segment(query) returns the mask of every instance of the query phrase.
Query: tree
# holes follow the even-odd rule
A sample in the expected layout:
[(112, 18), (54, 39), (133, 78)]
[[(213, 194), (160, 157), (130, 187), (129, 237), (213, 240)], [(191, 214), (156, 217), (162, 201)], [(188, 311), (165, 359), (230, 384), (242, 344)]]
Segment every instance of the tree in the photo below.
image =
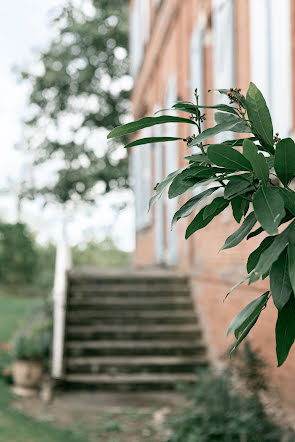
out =
[(128, 168), (126, 155), (118, 143), (111, 143), (107, 146), (104, 140), (103, 129), (108, 129), (123, 122), (128, 110), (128, 98), (132, 80), (128, 75), (128, 58), (127, 54), (128, 36), (128, 0), (69, 0), (64, 8), (57, 13), (52, 23), (56, 31), (56, 35), (46, 49), (40, 53), (38, 66), (21, 71), (22, 80), (28, 80), (31, 85), (29, 101), (31, 108), (31, 116), (26, 120), (28, 146), (33, 156), (35, 166), (44, 173), (43, 166), (53, 169), (55, 176), (51, 174), (48, 180), (30, 190), (45, 196), (47, 200), (55, 200), (63, 204), (70, 200), (91, 202), (96, 198), (93, 188), (101, 194), (110, 190), (128, 187), (127, 172)]
[[(295, 193), (294, 189), (295, 173), (295, 142), (290, 138), (280, 139), (278, 133), (274, 134), (271, 116), (264, 97), (255, 84), (250, 83), (246, 97), (242, 95), (240, 89), (220, 89), (219, 92), (229, 98), (230, 103), (211, 106), (216, 111), (215, 116), (216, 125), (203, 131), (201, 124), (205, 117), (202, 113), (203, 109), (210, 106), (199, 105), (197, 91), (196, 102), (180, 102), (173, 105), (172, 110), (190, 114), (190, 119), (171, 115), (144, 118), (113, 129), (108, 136), (110, 138), (124, 136), (144, 128), (173, 122), (193, 125), (198, 132), (198, 136), (190, 136), (183, 140), (190, 147), (199, 147), (199, 153), (186, 157), (187, 163), (185, 167), (170, 173), (164, 181), (156, 185), (150, 204), (154, 203), (168, 186), (168, 198), (175, 198), (187, 193), (198, 185), (202, 187), (214, 182), (214, 187), (207, 188), (187, 201), (175, 214), (172, 221), (172, 227), (180, 219), (188, 216), (198, 208), (198, 204), (218, 190), (223, 190), (222, 196), (217, 196), (199, 211), (186, 229), (185, 237), (187, 238), (204, 228), (227, 207), (231, 206), (233, 217), (240, 227), (224, 241), (223, 249), (231, 249), (245, 240), (263, 233), (268, 234), (261, 243), (249, 256), (246, 268), (246, 276), (230, 290), (226, 297), (237, 287), (246, 281), (251, 284), (260, 279), (269, 278), (269, 290), (247, 305), (233, 320), (228, 329), (228, 334), (233, 332), (236, 340), (233, 350), (237, 348), (255, 325), (272, 297), (278, 316), (275, 330), (278, 367), (284, 363), (295, 340)], [(250, 138), (228, 139), (222, 143), (208, 144), (209, 139), (220, 133), (228, 132), (252, 134)], [(153, 142), (172, 141), (182, 138), (168, 137), (155, 137), (136, 140), (128, 144), (134, 146)], [(236, 150), (235, 146), (242, 146), (242, 152)]]
[(33, 282), (37, 269), (38, 261), (38, 257), (34, 238), (28, 230), (25, 224), (20, 223), (12, 224), (0, 222), (0, 280), (2, 284), (27, 284)]

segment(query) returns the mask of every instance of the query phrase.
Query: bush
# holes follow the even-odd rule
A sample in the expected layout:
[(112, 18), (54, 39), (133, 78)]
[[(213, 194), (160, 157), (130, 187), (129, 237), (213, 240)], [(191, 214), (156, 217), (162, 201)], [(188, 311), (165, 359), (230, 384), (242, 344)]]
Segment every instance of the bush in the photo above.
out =
[(42, 301), (32, 309), (24, 321), (22, 327), (17, 331), (13, 337), (11, 346), (13, 358), (17, 360), (41, 360), (45, 362), (48, 360), (50, 352), (50, 348), (52, 337), (52, 312), (51, 305), (47, 302)]
[(130, 259), (130, 254), (119, 249), (117, 247), (114, 242), (111, 238), (107, 238), (100, 242), (88, 242), (83, 248), (76, 246), (72, 249), (73, 259), (73, 266), (94, 266), (99, 268), (118, 267), (125, 267), (129, 265)]
[(246, 395), (234, 387), (231, 372), (226, 371), (217, 375), (212, 373), (205, 373), (199, 377), (194, 387), (189, 389), (188, 396), (191, 400), (190, 405), (183, 411), (181, 415), (173, 420), (172, 425), (173, 430), (168, 442), (239, 442), (243, 441), (247, 442), (268, 441), (278, 442), (283, 440), (286, 442), (295, 440), (294, 433), (286, 435), (288, 430), (283, 430), (274, 424), (266, 414), (262, 404), (259, 399), (258, 395), (250, 393)]

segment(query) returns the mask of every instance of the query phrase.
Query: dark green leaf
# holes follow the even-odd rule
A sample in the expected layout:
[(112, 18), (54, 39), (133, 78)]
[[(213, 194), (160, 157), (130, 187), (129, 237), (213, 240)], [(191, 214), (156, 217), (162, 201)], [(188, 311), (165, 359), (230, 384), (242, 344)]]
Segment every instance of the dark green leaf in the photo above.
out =
[(290, 182), (295, 175), (295, 145), (294, 141), (290, 138), (286, 138), (279, 141), (276, 147), (275, 153), (274, 166), (276, 173), (278, 177), (285, 186)]
[(232, 287), (231, 288), (226, 295), (224, 299), (224, 302), (230, 294), (238, 287), (243, 284), (246, 280), (250, 278), (250, 275), (246, 275), (242, 280), (237, 283)]
[(286, 359), (293, 344), (295, 339), (295, 299), (293, 294), (287, 303), (282, 310), (278, 311), (278, 316), (276, 326), (276, 350), (278, 363), (278, 367), (282, 365)]
[(260, 312), (258, 315), (254, 317), (254, 318), (246, 327), (241, 333), (236, 342), (236, 343), (231, 351), (231, 354), (236, 350), (241, 343), (247, 336), (256, 323), (260, 315)]
[(294, 220), (283, 232), (276, 236), (271, 245), (262, 253), (260, 257), (257, 265), (255, 269), (255, 274), (258, 278), (267, 272), (268, 272), (273, 263), (276, 261), (285, 248), (289, 241), (290, 235), (294, 234), (295, 225)]
[(132, 133), (147, 127), (150, 127), (158, 124), (173, 123), (181, 123), (196, 124), (195, 122), (189, 119), (179, 117), (175, 116), (168, 116), (164, 116), (154, 117), (145, 117), (134, 122), (132, 122), (119, 126), (115, 128), (109, 133), (107, 138), (111, 138), (118, 137)]
[(246, 106), (249, 119), (253, 128), (253, 133), (258, 136), (259, 139), (262, 143), (267, 148), (270, 153), (274, 153), (273, 142), (273, 128), (270, 113), (264, 98), (262, 94), (255, 84), (251, 82), (248, 89), (246, 97)]
[(212, 162), (208, 159), (208, 156), (203, 154), (195, 154), (191, 155), (184, 158), (191, 162), (201, 163), (210, 164), (211, 166)]
[(218, 166), (225, 167), (232, 170), (239, 171), (252, 170), (252, 167), (249, 161), (239, 152), (231, 147), (224, 144), (214, 144), (209, 147), (207, 151), (208, 157), (212, 162)]
[(232, 321), (229, 327), (227, 332), (227, 336), (232, 332), (238, 329), (242, 329), (257, 316), (258, 316), (266, 302), (267, 301), (269, 292), (267, 292), (251, 302), (239, 312), (236, 316)]
[(275, 238), (275, 236), (269, 236), (264, 239), (261, 243), (257, 249), (256, 249), (249, 255), (247, 263), (247, 272), (250, 273), (256, 266), (262, 253), (271, 245)]
[(230, 248), (234, 247), (240, 243), (247, 235), (252, 229), (254, 226), (256, 222), (256, 217), (254, 213), (255, 212), (251, 212), (245, 219), (241, 226), (240, 226), (238, 230), (228, 237), (225, 242), (221, 249), (221, 250)]
[[(246, 138), (240, 138), (242, 139), (227, 140), (220, 144), (226, 144), (232, 146), (232, 147), (237, 146), (242, 146), (245, 139)], [(249, 137), (248, 140), (253, 141), (257, 141), (257, 137)]]
[(289, 278), (288, 263), (288, 256), (286, 248), (279, 257), (273, 264), (270, 271), (270, 288), (274, 303), (277, 309), (281, 310), (288, 301), (290, 297), (292, 290), (291, 282)]
[(189, 225), (186, 231), (185, 237), (186, 239), (192, 235), (192, 234), (201, 229), (207, 226), (213, 219), (216, 216), (220, 213), (228, 206), (229, 202), (227, 201), (222, 197), (218, 198), (215, 198), (210, 204), (210, 206), (214, 207), (214, 212), (209, 216), (204, 219), (203, 216), (205, 210), (207, 206), (202, 209), (200, 211)]
[(165, 189), (171, 182), (184, 168), (182, 168), (171, 173), (161, 182), (156, 185), (154, 191), (155, 189), (155, 193), (152, 197), (149, 202), (149, 210), (150, 210), (153, 204), (160, 198), (163, 193)]
[(284, 202), (281, 196), (272, 188), (260, 187), (254, 196), (253, 201), (253, 205), (254, 209), (257, 219), (260, 223), (264, 230), (271, 235), (276, 234), (278, 230), (277, 229), (282, 219), (285, 215)]
[(194, 138), (192, 142), (188, 145), (188, 147), (192, 147), (197, 145), (202, 142), (220, 133), (227, 131), (231, 131), (237, 124), (238, 123), (232, 121), (225, 123), (221, 124), (217, 124), (217, 125), (211, 128), (209, 128), (205, 130)]
[(276, 188), (276, 189), (280, 194), (283, 198), (285, 206), (292, 214), (294, 217), (295, 215), (295, 192), (292, 191), (287, 189), (281, 188)]
[(240, 196), (233, 198), (231, 201), (231, 205), (234, 218), (238, 224), (241, 220), (243, 215), (243, 211), (242, 204), (243, 200)]
[(289, 242), (288, 249), (288, 269), (290, 282), (294, 293), (295, 293), (295, 249), (295, 244), (292, 239), (292, 241)]
[(130, 148), (131, 147), (140, 145), (157, 143), (164, 142), (173, 141), (182, 140), (182, 138), (176, 137), (146, 137), (148, 138), (143, 138), (133, 141), (123, 147), (128, 148)]
[(171, 225), (173, 227), (180, 218), (183, 218), (189, 216), (203, 199), (209, 196), (218, 189), (221, 187), (214, 187), (206, 190), (193, 197), (189, 200), (174, 214)]
[(238, 196), (246, 193), (252, 190), (254, 190), (254, 188), (248, 181), (241, 178), (241, 179), (237, 180), (233, 180), (229, 181), (225, 188), (224, 193), (224, 197), (229, 200), (230, 200)]
[(205, 181), (209, 178), (215, 175), (215, 171), (211, 168), (204, 166), (195, 165), (195, 167), (191, 167), (186, 169), (175, 177), (172, 182), (169, 188), (168, 195), (170, 199), (182, 194), (192, 187), (198, 183)]
[(258, 228), (254, 231), (250, 233), (247, 237), (247, 240), (251, 239), (251, 238), (256, 236), (263, 232), (265, 230), (261, 227)]
[(251, 164), (255, 174), (260, 181), (267, 187), (269, 176), (269, 169), (267, 164), (266, 159), (262, 153), (258, 153), (258, 148), (253, 142), (246, 139), (243, 144), (243, 154), (248, 160)]

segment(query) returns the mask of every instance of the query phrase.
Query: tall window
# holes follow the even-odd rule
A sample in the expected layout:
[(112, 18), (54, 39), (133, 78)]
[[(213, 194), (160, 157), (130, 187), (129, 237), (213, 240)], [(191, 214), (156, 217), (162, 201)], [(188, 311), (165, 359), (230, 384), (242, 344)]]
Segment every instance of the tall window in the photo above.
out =
[(290, 0), (250, 0), (250, 42), (251, 64), (251, 79), (262, 91), (265, 97), (273, 118), (274, 130), (279, 132), (281, 137), (285, 137), (290, 134), (292, 122), (291, 79), (291, 22)]
[(130, 20), (130, 68), (131, 74), (135, 77), (140, 69), (143, 59), (144, 51), (144, 47), (149, 39), (150, 35), (150, 0), (134, 0), (133, 7), (131, 11)]
[[(216, 89), (233, 87), (235, 83), (234, 45), (234, 4), (233, 0), (213, 0), (213, 11), (212, 20), (213, 30), (213, 53), (214, 75), (214, 88)], [(226, 102), (228, 101), (226, 97), (216, 93), (216, 102)], [(218, 141), (220, 142), (227, 138), (227, 134), (224, 133), (217, 136)]]

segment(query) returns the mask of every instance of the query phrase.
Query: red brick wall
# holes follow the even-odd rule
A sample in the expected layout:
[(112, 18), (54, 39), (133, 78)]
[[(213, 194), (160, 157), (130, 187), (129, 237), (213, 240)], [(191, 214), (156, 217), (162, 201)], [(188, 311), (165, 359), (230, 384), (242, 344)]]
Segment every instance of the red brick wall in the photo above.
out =
[[(215, 363), (228, 349), (231, 343), (231, 338), (226, 338), (226, 330), (233, 316), (254, 297), (266, 291), (267, 283), (257, 283), (250, 287), (245, 284), (235, 291), (223, 305), (223, 299), (229, 288), (241, 279), (246, 273), (245, 265), (248, 254), (257, 247), (262, 238), (245, 241), (236, 248), (218, 253), (226, 237), (237, 229), (237, 224), (231, 220), (230, 208), (206, 228), (186, 241), (184, 237), (185, 229), (192, 218), (181, 219), (177, 226), (178, 257), (179, 267), (191, 273), (193, 291), (196, 307), (200, 313), (212, 359)], [(132, 97), (134, 117), (141, 116), (143, 108), (147, 115), (151, 115), (155, 104), (163, 105), (169, 75), (177, 72), (178, 86), (178, 94), (181, 99), (190, 99), (189, 74), (190, 70), (189, 47), (191, 35), (201, 10), (207, 15), (207, 22), (204, 53), (204, 74), (205, 92), (213, 86), (212, 59), (213, 55), (210, 22), (211, 0), (164, 0), (157, 16), (152, 19), (151, 39), (146, 49), (144, 62), (136, 82)], [(276, 319), (276, 310), (269, 305), (262, 315), (250, 338), (254, 346), (258, 348), (269, 366), (269, 373), (276, 387), (284, 398), (285, 404), (295, 409), (295, 384), (292, 379), (295, 368), (295, 354), (293, 349), (286, 364), (280, 368), (276, 368), (274, 328)], [(250, 78), (249, 17), (248, 0), (235, 0), (235, 35), (236, 85), (246, 91)], [(134, 266), (148, 266), (155, 265), (154, 230), (152, 222), (152, 226), (137, 234), (137, 243), (134, 258)], [(182, 124), (179, 130), (179, 136), (184, 137), (191, 133), (189, 128)], [(179, 144), (180, 159), (186, 154), (186, 146), (183, 142)], [(205, 93), (206, 104), (213, 104), (213, 95)], [(208, 111), (206, 124), (212, 125), (213, 114)], [(295, 9), (292, 1), (292, 19), (294, 23)], [(292, 50), (295, 56), (295, 43)], [(180, 160), (179, 168), (184, 163)]]

